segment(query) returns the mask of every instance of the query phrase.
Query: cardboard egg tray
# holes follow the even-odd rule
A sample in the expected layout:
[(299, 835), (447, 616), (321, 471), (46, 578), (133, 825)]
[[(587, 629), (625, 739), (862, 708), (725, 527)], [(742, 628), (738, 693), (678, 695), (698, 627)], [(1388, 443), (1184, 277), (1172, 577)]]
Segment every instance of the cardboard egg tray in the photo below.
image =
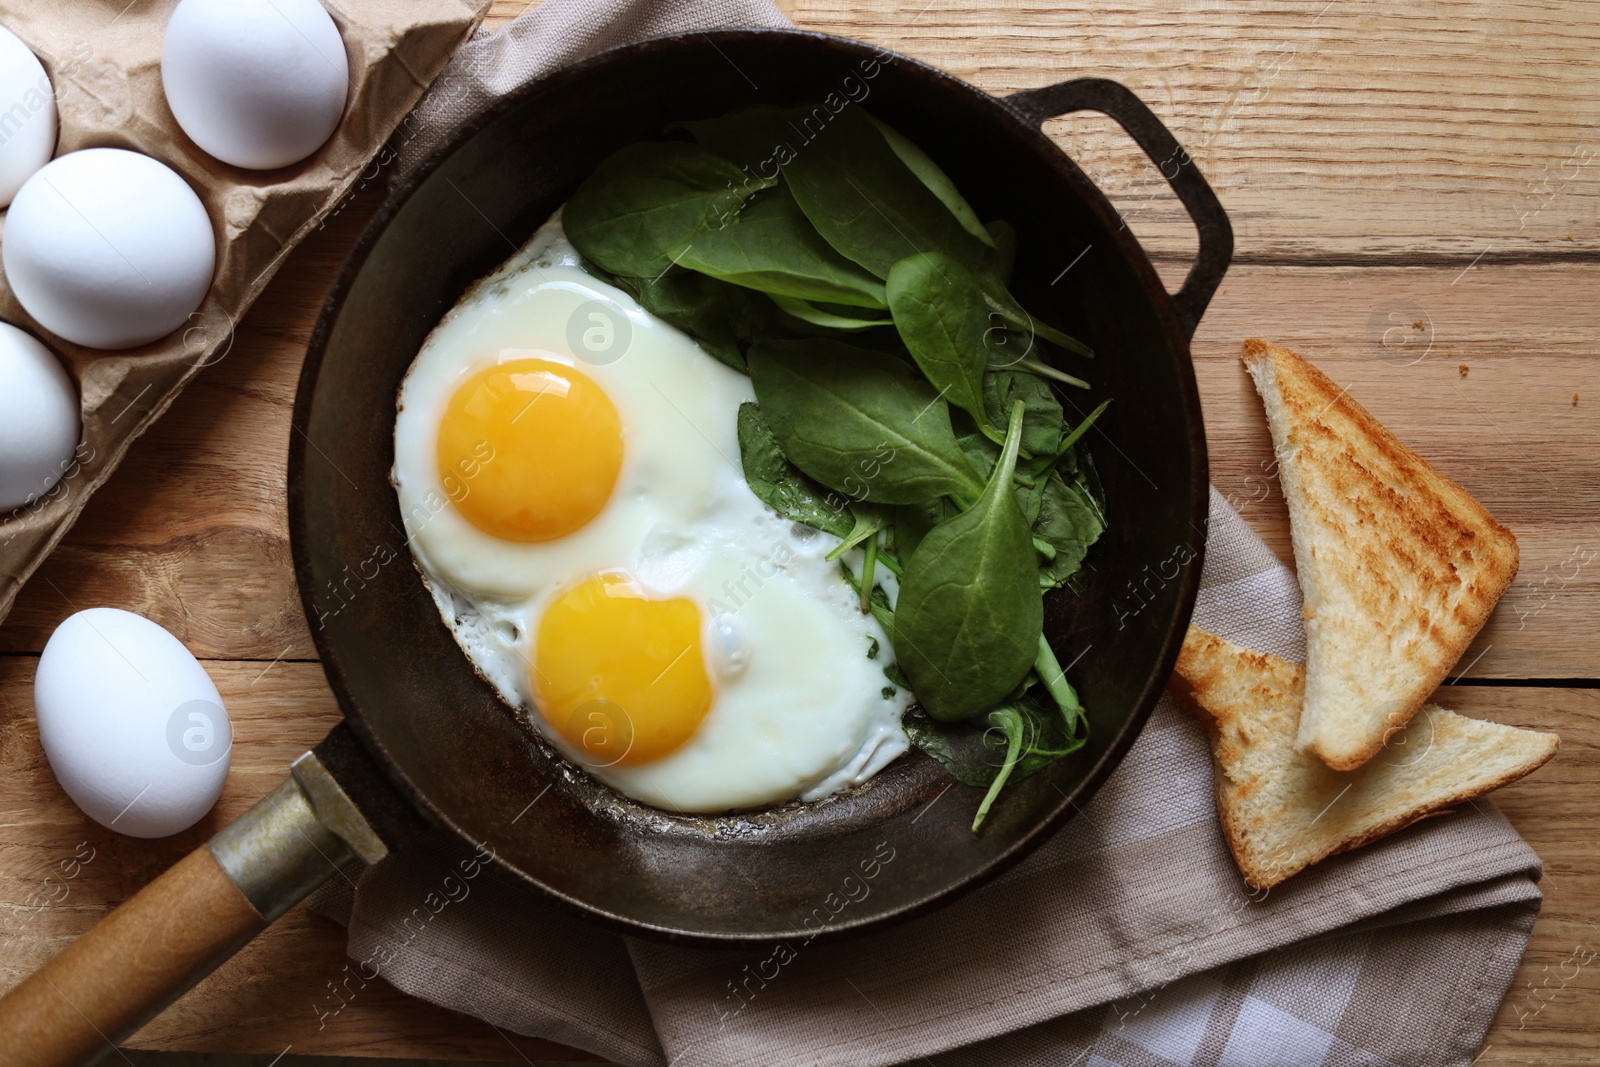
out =
[[(217, 241), (216, 269), (207, 298), (185, 326), (155, 343), (109, 352), (71, 344), (43, 329), (25, 312), (0, 276), (0, 318), (38, 337), (60, 357), (79, 387), (83, 435), (74, 459), (53, 491), (0, 520), (0, 621), (8, 613), (21, 586), (69, 529), (97, 488), (113, 473), (131, 443), (161, 415), (189, 380), (223, 352), (236, 325), (293, 248), (339, 205), (416, 101), (480, 21), (489, 0), (323, 0), (343, 36), (349, 62), (350, 88), (343, 120), (331, 139), (307, 160), (275, 171), (246, 171), (208, 156), (182, 132), (167, 105), (160, 80), (162, 33), (176, 0), (82, 0), (6, 0), (0, 4), (0, 22), (30, 46), (50, 76), (60, 122), (56, 156), (92, 146), (137, 150), (164, 162), (190, 182), (208, 211)], [(0, 101), (0, 124), (27, 121), (39, 108), (37, 96), (19, 101)]]

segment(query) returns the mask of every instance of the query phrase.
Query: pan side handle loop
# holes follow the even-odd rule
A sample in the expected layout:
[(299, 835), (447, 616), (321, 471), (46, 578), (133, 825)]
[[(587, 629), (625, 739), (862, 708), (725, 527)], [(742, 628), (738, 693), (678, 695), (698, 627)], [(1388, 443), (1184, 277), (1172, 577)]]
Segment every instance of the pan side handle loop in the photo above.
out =
[(1115, 120), (1142, 149), (1184, 205), (1199, 233), (1199, 253), (1173, 301), (1181, 327), (1191, 338), (1231, 262), (1233, 250), (1233, 231), (1225, 210), (1191, 158), (1168, 129), (1138, 96), (1118, 82), (1100, 78), (1082, 78), (1006, 96), (1006, 103), (1032, 125), (1041, 126), (1046, 120), (1084, 110), (1098, 111)]

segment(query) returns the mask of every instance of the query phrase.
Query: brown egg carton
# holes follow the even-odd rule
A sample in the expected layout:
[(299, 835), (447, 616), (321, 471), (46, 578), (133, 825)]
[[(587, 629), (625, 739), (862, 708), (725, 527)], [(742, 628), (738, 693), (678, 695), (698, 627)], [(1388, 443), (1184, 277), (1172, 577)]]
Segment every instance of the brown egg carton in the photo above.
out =
[(340, 204), (367, 171), (402, 120), (482, 17), (489, 0), (323, 0), (345, 40), (351, 87), (340, 128), (314, 155), (295, 165), (271, 171), (250, 171), (230, 166), (206, 154), (181, 131), (166, 102), (159, 73), (163, 30), (176, 0), (127, 4), (125, 0), (61, 3), (36, 0), (5, 6), (0, 22), (31, 47), (50, 75), (60, 122), (55, 156), (90, 147), (122, 147), (151, 155), (182, 175), (197, 192), (211, 219), (217, 242), (216, 269), (207, 298), (186, 325), (158, 342), (110, 352), (75, 345), (45, 330), (24, 311), (0, 275), (0, 318), (36, 336), (56, 353), (78, 385), (83, 433), (74, 461), (53, 490), (0, 520), (0, 621), (7, 615), (21, 586), (65, 534), (97, 488), (113, 473), (131, 443), (159, 417), (191, 378), (226, 353), (234, 328), (293, 248)]

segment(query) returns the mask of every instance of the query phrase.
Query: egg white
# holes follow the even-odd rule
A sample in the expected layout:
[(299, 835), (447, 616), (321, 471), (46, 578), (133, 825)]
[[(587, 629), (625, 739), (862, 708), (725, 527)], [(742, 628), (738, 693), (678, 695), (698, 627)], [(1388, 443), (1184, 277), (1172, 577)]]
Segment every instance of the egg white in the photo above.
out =
[[(394, 479), (412, 553), (455, 637), (477, 669), (515, 708), (534, 709), (531, 666), (538, 621), (556, 595), (600, 571), (625, 570), (652, 596), (688, 596), (700, 607), (706, 665), (715, 689), (712, 709), (684, 747), (650, 764), (595, 767), (552, 730), (543, 733), (560, 752), (627, 796), (664, 809), (704, 813), (766, 806), (796, 798), (812, 800), (865, 781), (910, 746), (899, 720), (912, 695), (889, 685), (882, 670), (893, 654), (881, 626), (860, 611), (835, 562), (824, 559), (839, 540), (783, 520), (758, 500), (744, 482), (737, 438), (737, 408), (754, 397), (749, 379), (705, 354), (691, 339), (642, 310), (628, 295), (588, 274), (561, 229), (559, 212), (507, 263), (471, 288), (428, 337), (401, 386), (396, 423)], [(487, 366), (533, 356), (576, 367), (608, 393), (624, 427), (624, 458), (611, 499), (586, 527), (561, 539), (539, 543), (504, 542), (474, 527), (450, 502), (472, 491), (470, 476), (446, 484), (437, 470), (436, 435), (444, 410), (459, 384)], [(575, 315), (587, 323), (591, 300), (625, 319), (632, 338), (614, 362), (597, 362), (573, 350), (567, 337)]]

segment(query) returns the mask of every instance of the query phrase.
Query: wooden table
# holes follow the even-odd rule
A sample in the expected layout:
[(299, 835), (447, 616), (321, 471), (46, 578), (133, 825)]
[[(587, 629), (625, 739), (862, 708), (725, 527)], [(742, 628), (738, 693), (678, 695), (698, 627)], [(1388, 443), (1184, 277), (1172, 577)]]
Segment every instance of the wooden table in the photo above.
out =
[[(1546, 860), (1546, 905), (1479, 1064), (1593, 1064), (1597, 1055), (1600, 930), (1600, 760), (1600, 650), (1600, 212), (1600, 7), (1591, 4), (1316, 0), (1165, 5), (1047, 0), (785, 0), (799, 25), (868, 40), (925, 59), (998, 94), (1091, 73), (1116, 77), (1141, 94), (1188, 147), (1232, 214), (1239, 242), (1233, 268), (1194, 341), (1216, 483), (1286, 559), (1287, 519), (1270, 470), (1267, 428), (1235, 356), (1247, 335), (1277, 340), (1312, 358), (1398, 434), (1486, 503), (1520, 537), (1523, 570), (1440, 702), (1469, 714), (1561, 733), (1560, 757), (1495, 799)], [(0, 902), (54, 902), (11, 912), (0, 928), (0, 987), (9, 985), (262, 795), (338, 718), (303, 620), (287, 553), (284, 476), (290, 412), (301, 356), (332, 275), (377, 202), (369, 193), (299, 248), (241, 326), (232, 349), (177, 401), (26, 589), (0, 634)], [(75, 608), (117, 605), (159, 620), (205, 660), (235, 720), (234, 766), (224, 798), (200, 827), (154, 844), (117, 838), (85, 820), (54, 784), (40, 749), (30, 703), (36, 656), (55, 625)], [(373, 983), (322, 1030), (312, 1007), (344, 965), (342, 930), (298, 909), (134, 1038), (136, 1047), (502, 1059), (564, 1056), (556, 1045), (506, 1036)], [(1086, 116), (1055, 122), (1052, 133), (1118, 203), (1170, 279), (1180, 278), (1195, 238), (1149, 164), (1106, 121)], [(513, 17), (526, 0), (499, 0), (490, 19)]]

